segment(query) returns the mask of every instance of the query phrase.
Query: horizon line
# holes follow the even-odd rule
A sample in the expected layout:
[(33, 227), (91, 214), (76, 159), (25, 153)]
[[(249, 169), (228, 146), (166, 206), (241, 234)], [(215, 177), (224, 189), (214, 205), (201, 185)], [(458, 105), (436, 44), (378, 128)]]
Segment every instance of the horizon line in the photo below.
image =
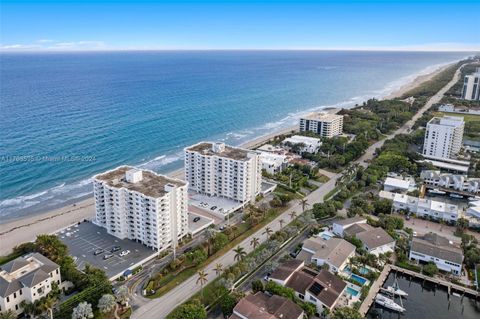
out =
[(476, 53), (480, 53), (480, 48), (472, 49), (430, 49), (424, 49), (378, 48), (274, 48), (197, 48), (190, 48), (186, 49), (182, 48), (145, 49), (138, 48), (110, 49), (36, 49), (4, 49), (0, 48), (0, 53), (66, 53), (111, 52), (163, 52), (182, 51), (186, 52), (191, 51), (351, 51), (374, 52), (455, 52)]

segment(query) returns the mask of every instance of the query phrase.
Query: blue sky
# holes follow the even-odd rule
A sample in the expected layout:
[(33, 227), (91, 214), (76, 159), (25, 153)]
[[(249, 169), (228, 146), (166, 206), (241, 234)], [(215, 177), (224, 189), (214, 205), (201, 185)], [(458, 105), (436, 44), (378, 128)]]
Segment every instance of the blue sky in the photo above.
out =
[(206, 1), (21, 1), (2, 0), (0, 14), (0, 48), (4, 50), (114, 50), (137, 49), (376, 49), (429, 50), (480, 50), (480, 1), (278, 1)]

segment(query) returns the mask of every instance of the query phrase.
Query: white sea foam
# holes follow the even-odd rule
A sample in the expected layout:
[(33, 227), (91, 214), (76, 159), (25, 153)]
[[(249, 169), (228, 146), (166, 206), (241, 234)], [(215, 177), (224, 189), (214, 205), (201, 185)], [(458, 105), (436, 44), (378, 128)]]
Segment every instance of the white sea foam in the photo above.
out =
[[(444, 66), (457, 61), (457, 60), (449, 62), (430, 66), (412, 74), (386, 84), (383, 88), (361, 96), (356, 96), (332, 105), (322, 105), (311, 107), (307, 107), (296, 112), (290, 113), (278, 120), (266, 123), (259, 127), (244, 129), (237, 132), (230, 132), (222, 136), (218, 136), (217, 140), (225, 141), (234, 145), (239, 145), (263, 136), (270, 134), (283, 128), (287, 128), (297, 124), (299, 118), (313, 112), (319, 111), (329, 108), (349, 108), (361, 103), (372, 97), (379, 98), (385, 97), (389, 95), (415, 80), (417, 77), (429, 74)], [(37, 204), (40, 207), (61, 206), (63, 203), (84, 197), (92, 193), (90, 183), (90, 179), (83, 180), (69, 184), (63, 183), (47, 190), (39, 192), (34, 194), (26, 195), (0, 201), (1, 216), (5, 217), (16, 215), (17, 211), (28, 209), (25, 214), (30, 213)], [(160, 170), (165, 166), (180, 161), (183, 157), (183, 151), (172, 154), (161, 155), (147, 161), (143, 160), (138, 166), (156, 171)], [(328, 68), (335, 68), (334, 65)]]

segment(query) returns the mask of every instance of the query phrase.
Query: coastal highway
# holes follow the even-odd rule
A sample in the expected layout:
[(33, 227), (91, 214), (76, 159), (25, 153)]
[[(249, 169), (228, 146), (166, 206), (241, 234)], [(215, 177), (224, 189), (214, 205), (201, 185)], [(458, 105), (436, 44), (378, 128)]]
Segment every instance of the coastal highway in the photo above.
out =
[[(161, 297), (143, 305), (134, 311), (131, 318), (135, 319), (142, 318), (164, 318), (179, 305), (186, 301), (200, 290), (200, 286), (196, 284), (198, 277), (197, 273)], [(355, 162), (365, 167), (373, 157), (376, 149), (382, 146), (385, 140), (393, 138), (395, 135), (408, 132), (412, 127), (416, 120), (422, 116), (425, 111), (442, 98), (444, 94), (459, 78), (461, 70), (457, 70), (450, 82), (442, 88), (439, 92), (429, 99), (425, 105), (405, 124), (383, 140), (371, 145), (362, 157)], [(251, 252), (252, 248), (250, 242), (252, 238), (257, 237), (262, 243), (267, 239), (264, 231), (266, 227), (270, 227), (273, 231), (277, 231), (281, 229), (279, 219), (290, 220), (289, 214), (293, 211), (300, 213), (302, 210), (300, 202), (297, 202), (286, 211), (264, 227), (241, 242), (240, 246), (244, 248), (247, 253)], [(334, 189), (337, 180), (342, 174), (336, 174), (327, 182), (306, 197), (309, 205), (323, 201), (324, 196)], [(208, 283), (217, 277), (213, 269), (217, 263), (221, 263), (224, 268), (234, 264), (234, 252), (231, 250), (213, 261), (208, 265), (204, 269), (208, 276)]]

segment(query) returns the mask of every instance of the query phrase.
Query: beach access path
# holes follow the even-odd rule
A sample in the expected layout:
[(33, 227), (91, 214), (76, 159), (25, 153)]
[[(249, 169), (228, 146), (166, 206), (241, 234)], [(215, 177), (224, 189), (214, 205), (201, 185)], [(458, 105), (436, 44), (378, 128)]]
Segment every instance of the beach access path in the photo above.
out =
[[(200, 291), (201, 287), (196, 284), (198, 277), (197, 273), (185, 281), (181, 283), (164, 295), (136, 309), (132, 315), (131, 319), (142, 318), (164, 318), (179, 305), (187, 300)], [(460, 76), (460, 68), (454, 75), (451, 81), (446, 85), (436, 94), (428, 100), (426, 104), (407, 122), (401, 127), (394, 132), (388, 135), (385, 139), (371, 145), (367, 150), (364, 155), (355, 162), (365, 167), (368, 166), (369, 161), (373, 159), (376, 149), (382, 146), (386, 139), (390, 139), (399, 134), (409, 132), (416, 120), (422, 116), (433, 104), (439, 102), (447, 90), (456, 83)], [(299, 201), (275, 219), (247, 238), (239, 244), (249, 254), (253, 249), (249, 242), (255, 237), (259, 238), (261, 243), (265, 242), (267, 237), (264, 231), (268, 227), (275, 232), (281, 229), (279, 222), (282, 218), (285, 222), (291, 220), (289, 215), (293, 210), (299, 214), (302, 212), (302, 206)], [(326, 183), (305, 197), (310, 207), (314, 204), (323, 202), (324, 197), (335, 188), (336, 181), (342, 174), (336, 174)], [(214, 260), (210, 264), (206, 266), (204, 270), (207, 275), (208, 282), (213, 281), (217, 276), (214, 270), (216, 264), (220, 263), (225, 268), (235, 264), (233, 249), (225, 254)]]

